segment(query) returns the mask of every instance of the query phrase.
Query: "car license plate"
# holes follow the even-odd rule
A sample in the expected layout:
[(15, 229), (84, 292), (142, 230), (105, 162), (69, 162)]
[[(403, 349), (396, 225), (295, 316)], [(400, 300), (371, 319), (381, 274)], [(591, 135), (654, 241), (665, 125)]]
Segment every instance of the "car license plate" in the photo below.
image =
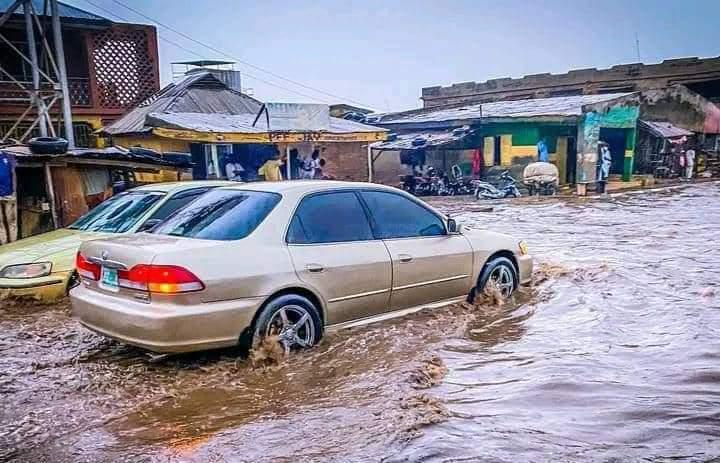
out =
[(108, 267), (102, 267), (101, 276), (101, 285), (106, 289), (113, 291), (119, 291), (118, 277), (118, 273), (116, 269), (106, 268)]

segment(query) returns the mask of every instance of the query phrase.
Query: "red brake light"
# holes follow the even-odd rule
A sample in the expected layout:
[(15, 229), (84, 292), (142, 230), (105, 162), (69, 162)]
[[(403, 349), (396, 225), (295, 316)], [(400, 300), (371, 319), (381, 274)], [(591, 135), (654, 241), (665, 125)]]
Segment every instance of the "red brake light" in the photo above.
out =
[(76, 256), (76, 268), (80, 276), (89, 279), (96, 281), (100, 278), (101, 269), (99, 265), (86, 260), (82, 254), (79, 251)]
[(150, 265), (140, 264), (133, 267), (128, 271), (120, 271), (118, 277), (120, 286), (157, 293), (170, 294), (197, 291), (204, 289), (204, 284), (193, 273), (186, 269), (178, 266), (168, 265)]

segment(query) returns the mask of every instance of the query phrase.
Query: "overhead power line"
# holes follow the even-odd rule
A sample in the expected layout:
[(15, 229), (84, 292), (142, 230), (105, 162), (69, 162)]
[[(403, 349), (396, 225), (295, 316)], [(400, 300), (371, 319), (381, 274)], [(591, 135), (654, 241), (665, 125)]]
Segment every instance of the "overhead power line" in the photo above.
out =
[[(325, 103), (330, 103), (332, 102), (289, 88), (283, 86), (243, 71), (243, 75), (250, 78), (266, 84), (312, 100), (319, 101)], [(109, 15), (123, 22), (132, 22), (129, 18), (122, 16), (98, 4), (91, 0), (82, 0)], [(203, 59), (207, 57), (182, 45), (159, 34), (158, 35), (159, 39), (184, 51)]]
[[(368, 105), (350, 98), (325, 91), (321, 89), (307, 85), (295, 80), (288, 78), (276, 73), (241, 59), (213, 46), (196, 39), (188, 34), (158, 20), (149, 16), (142, 12), (118, 0), (111, 0), (116, 4), (184, 38), (210, 50), (232, 59), (244, 65), (269, 75), (275, 78), (314, 92), (339, 100), (350, 102), (365, 107), (374, 108), (374, 105)], [(257, 79), (266, 83), (268, 82), (261, 79)]]

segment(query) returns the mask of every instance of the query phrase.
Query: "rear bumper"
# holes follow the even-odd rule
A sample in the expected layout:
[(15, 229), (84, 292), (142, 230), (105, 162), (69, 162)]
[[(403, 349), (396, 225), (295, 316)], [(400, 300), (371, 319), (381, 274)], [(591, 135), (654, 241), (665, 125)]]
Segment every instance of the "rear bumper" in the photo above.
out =
[(532, 256), (528, 255), (524, 255), (522, 256), (517, 256), (517, 259), (519, 271), (519, 279), (521, 284), (528, 284), (532, 281), (533, 261)]
[(87, 328), (100, 334), (140, 348), (159, 353), (173, 353), (197, 351), (236, 345), (242, 332), (251, 325), (253, 317), (263, 302), (263, 298), (252, 298), (184, 306), (162, 303), (145, 303), (117, 297), (89, 289), (81, 284), (70, 292), (73, 314)]
[(0, 292), (3, 297), (19, 297), (27, 297), (39, 300), (45, 302), (50, 302), (58, 300), (65, 296), (68, 282), (71, 272), (54, 273), (46, 277), (26, 279), (10, 279), (4, 278), (0, 279)]

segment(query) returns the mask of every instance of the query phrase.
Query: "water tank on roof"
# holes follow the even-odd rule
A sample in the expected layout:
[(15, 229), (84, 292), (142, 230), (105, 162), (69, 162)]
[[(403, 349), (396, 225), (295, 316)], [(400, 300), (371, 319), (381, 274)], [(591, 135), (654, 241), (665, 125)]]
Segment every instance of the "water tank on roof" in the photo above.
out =
[(225, 70), (207, 69), (211, 72), (230, 88), (239, 92), (242, 92), (241, 79), (241, 75), (240, 71), (232, 70)]

